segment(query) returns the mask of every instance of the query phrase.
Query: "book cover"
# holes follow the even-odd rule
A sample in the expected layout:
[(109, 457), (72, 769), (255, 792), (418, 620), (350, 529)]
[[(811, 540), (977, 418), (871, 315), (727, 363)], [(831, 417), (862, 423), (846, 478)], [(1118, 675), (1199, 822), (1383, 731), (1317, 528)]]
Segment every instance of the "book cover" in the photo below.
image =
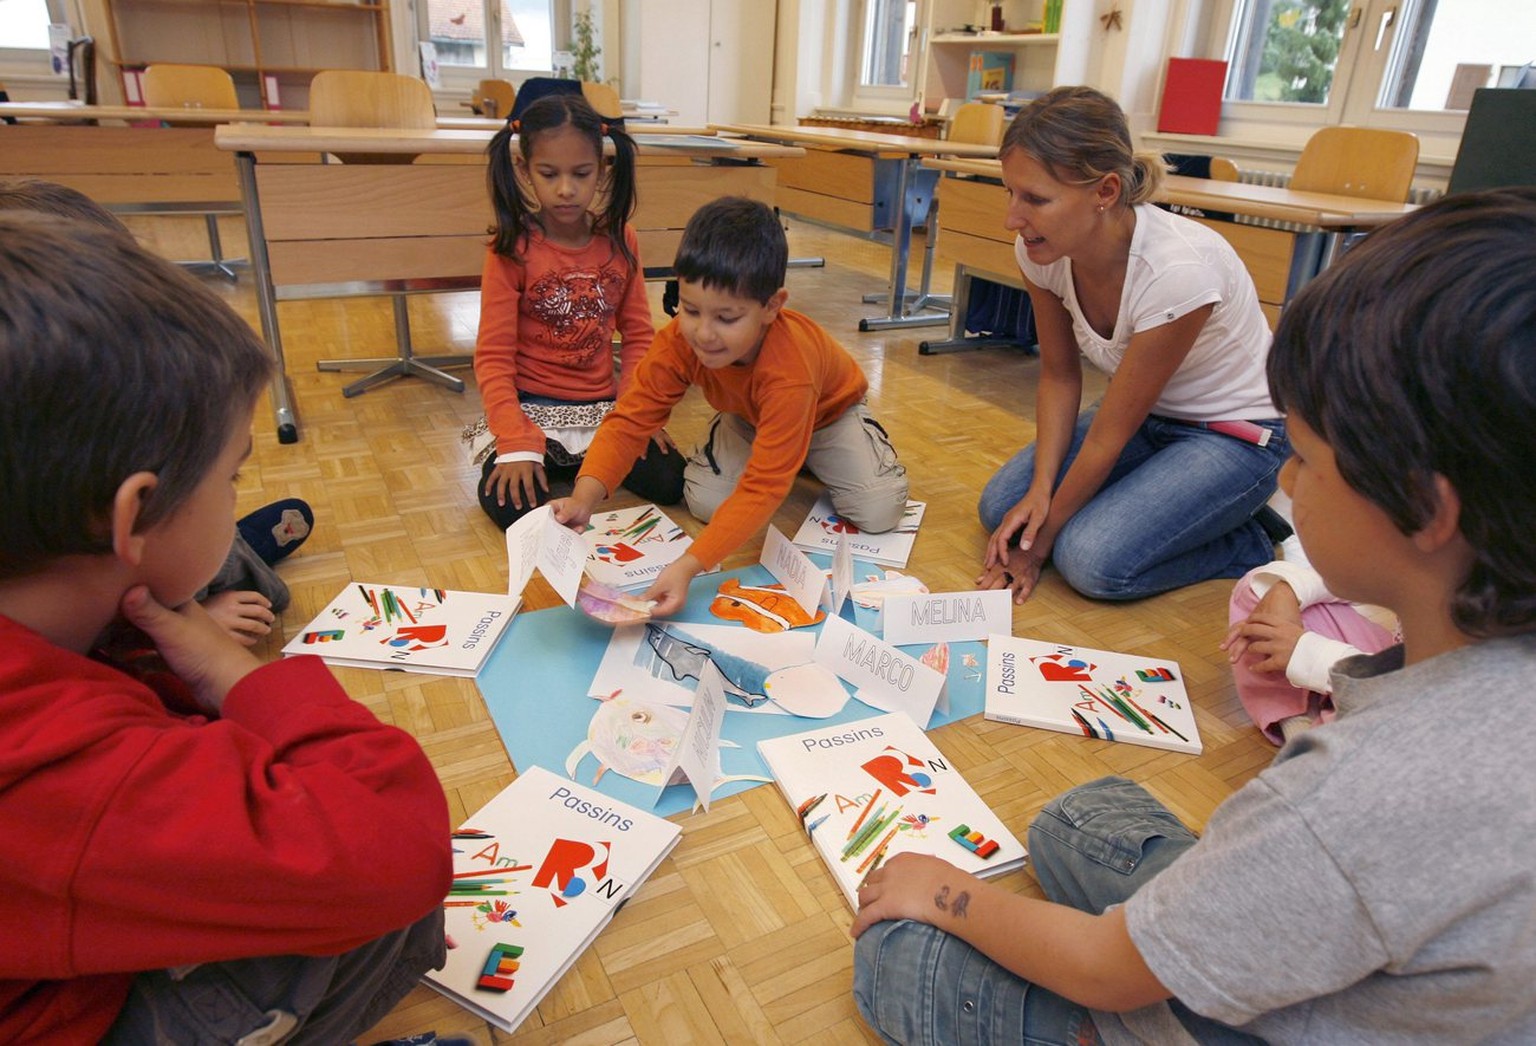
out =
[(993, 634), (988, 640), (984, 717), (989, 719), (1198, 755), (1202, 745), (1179, 665), (1172, 660), (1084, 648), (1038, 640)]
[(533, 765), (454, 832), (454, 885), (445, 903), (445, 929), (452, 942), (444, 969), (425, 974), (426, 983), (505, 1031), (515, 1030), (676, 844), (682, 832), (677, 825)]
[(475, 676), (513, 618), (522, 600), (517, 596), (423, 588), (415, 586), (355, 582), (346, 586), (319, 614), (283, 647), (283, 655), (316, 654), (332, 665), (466, 676)]
[(591, 550), (586, 570), (597, 581), (618, 588), (650, 584), (661, 571), (687, 551), (693, 539), (655, 504), (593, 514), (584, 536)]
[(902, 519), (896, 528), (883, 534), (866, 534), (833, 511), (829, 494), (823, 492), (791, 540), (793, 544), (807, 551), (831, 554), (836, 550), (840, 535), (847, 535), (850, 550), (855, 557), (898, 568), (905, 567), (911, 554), (913, 544), (926, 507), (926, 502), (908, 501)]
[(857, 911), (857, 888), (871, 871), (899, 852), (934, 854), (973, 874), (986, 878), (1021, 867), (1027, 854), (1022, 846), (911, 718), (899, 712), (759, 741), (758, 749), (786, 800), (797, 815), (850, 906)]
[(975, 50), (969, 55), (966, 99), (974, 99), (983, 91), (994, 92), (1011, 90), (1014, 60), (1013, 53), (1002, 51), (987, 51)]
[(1158, 132), (1214, 135), (1218, 133), (1221, 113), (1222, 96), (1227, 68), (1226, 61), (1175, 57), (1169, 59), (1157, 125)]

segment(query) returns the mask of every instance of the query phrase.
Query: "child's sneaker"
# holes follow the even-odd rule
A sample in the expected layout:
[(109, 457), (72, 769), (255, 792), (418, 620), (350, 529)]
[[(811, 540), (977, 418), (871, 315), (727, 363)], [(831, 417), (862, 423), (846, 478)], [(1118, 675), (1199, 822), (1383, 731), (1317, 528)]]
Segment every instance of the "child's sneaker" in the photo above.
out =
[(273, 565), (297, 550), (311, 532), (314, 518), (313, 512), (307, 502), (296, 498), (288, 498), (267, 505), (238, 520), (237, 528), (247, 543), (267, 565)]

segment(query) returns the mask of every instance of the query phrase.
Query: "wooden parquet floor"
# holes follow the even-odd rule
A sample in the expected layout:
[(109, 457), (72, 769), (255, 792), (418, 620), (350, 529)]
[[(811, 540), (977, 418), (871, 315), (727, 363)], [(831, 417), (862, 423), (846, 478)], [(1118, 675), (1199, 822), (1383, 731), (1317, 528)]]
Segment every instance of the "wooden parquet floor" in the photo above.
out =
[[(714, 804), (708, 813), (680, 817), (683, 841), (514, 1036), (506, 1036), (427, 988), (418, 988), (360, 1043), (432, 1029), (471, 1034), (483, 1043), (873, 1042), (851, 999), (850, 913), (774, 787), (766, 785)], [(506, 589), (503, 536), (479, 511), (458, 435), (481, 411), (474, 386), (462, 396), (417, 380), (398, 381), (349, 401), (339, 393), (348, 376), (316, 373), (315, 359), (392, 353), (391, 307), (380, 300), (294, 302), (279, 306), (303, 435), (298, 445), (278, 445), (265, 402), (257, 409), (255, 454), (241, 475), (241, 511), (287, 495), (305, 498), (315, 508), (316, 529), (302, 550), (280, 567), (295, 597), (281, 624), (290, 636), (353, 577), (492, 592)], [(1085, 601), (1049, 571), (1038, 593), (1014, 614), (1014, 633), (1177, 659), (1186, 674), (1206, 751), (1196, 758), (984, 721), (980, 716), (934, 731), (938, 746), (1020, 836), (1041, 804), (1064, 788), (1112, 773), (1138, 780), (1196, 829), (1224, 798), (1268, 763), (1273, 751), (1242, 713), (1220, 650), (1231, 582), (1211, 582), (1131, 605)], [(806, 224), (791, 222), (791, 256), (825, 255), (827, 267), (790, 270), (790, 304), (817, 318), (850, 348), (870, 377), (872, 410), (888, 429), (911, 475), (913, 496), (930, 504), (908, 569), (937, 591), (970, 587), (986, 538), (975, 516), (976, 496), (993, 469), (1031, 438), (1036, 363), (1020, 350), (1001, 349), (934, 357), (917, 355), (919, 339), (943, 337), (941, 328), (859, 335), (855, 320), (879, 311), (859, 298), (884, 289), (886, 247)], [(417, 736), (440, 774), (456, 823), (494, 795), (515, 773), (472, 681), (339, 668), (344, 687), (377, 714)], [(412, 300), (413, 327), (419, 352), (471, 351), (479, 312), (476, 293)], [(200, 225), (161, 220), (138, 225), (141, 236), (173, 257), (198, 257)], [(692, 448), (710, 416), (701, 398), (689, 397), (669, 428), (681, 446)], [(788, 533), (803, 519), (817, 491), (802, 480), (774, 520)], [(248, 277), (236, 285), (213, 283), (255, 325), (254, 293)], [(536, 577), (524, 612), (554, 604), (555, 596)], [(1026, 870), (1001, 880), (1018, 892), (1039, 894)], [(756, 544), (727, 562), (728, 568), (756, 560)], [(663, 320), (658, 283), (652, 287), (653, 315)], [(272, 636), (264, 648), (275, 657), (284, 637)], [(696, 533), (699, 525), (681, 511), (675, 514)], [(237, 227), (224, 242), (244, 244)]]

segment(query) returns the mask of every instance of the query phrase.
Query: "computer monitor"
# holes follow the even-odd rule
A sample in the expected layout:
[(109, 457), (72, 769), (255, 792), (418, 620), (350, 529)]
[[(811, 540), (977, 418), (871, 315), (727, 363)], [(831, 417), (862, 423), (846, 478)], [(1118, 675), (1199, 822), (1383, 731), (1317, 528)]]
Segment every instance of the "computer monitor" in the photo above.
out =
[(1447, 188), (1447, 194), (1507, 186), (1536, 186), (1536, 125), (1536, 90), (1483, 88), (1476, 91), (1467, 116), (1457, 155)]

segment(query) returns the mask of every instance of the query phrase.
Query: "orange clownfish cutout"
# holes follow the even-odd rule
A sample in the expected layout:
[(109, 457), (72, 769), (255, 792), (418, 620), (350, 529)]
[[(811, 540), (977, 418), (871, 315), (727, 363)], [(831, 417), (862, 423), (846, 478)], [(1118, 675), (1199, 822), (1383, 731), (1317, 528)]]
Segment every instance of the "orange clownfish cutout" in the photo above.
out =
[(819, 623), (825, 618), (825, 613), (819, 609), (813, 614), (808, 613), (785, 590), (782, 585), (742, 585), (736, 578), (724, 580), (710, 606), (711, 613), (721, 619), (739, 622), (753, 630), (764, 633), (773, 633)]

